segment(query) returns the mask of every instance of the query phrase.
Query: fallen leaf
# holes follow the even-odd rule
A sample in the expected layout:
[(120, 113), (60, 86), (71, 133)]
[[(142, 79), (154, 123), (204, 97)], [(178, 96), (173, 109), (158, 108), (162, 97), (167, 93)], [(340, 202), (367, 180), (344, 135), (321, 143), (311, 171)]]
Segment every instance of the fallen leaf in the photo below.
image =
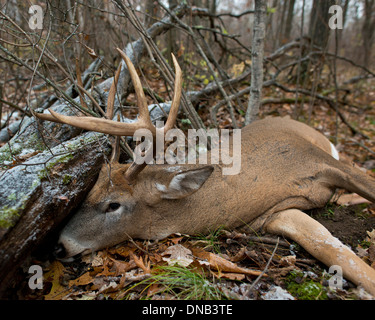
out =
[(359, 244), (356, 249), (357, 252), (355, 253), (361, 258), (363, 258), (368, 256), (368, 249), (366, 249), (362, 248)]
[(116, 260), (111, 258), (110, 258), (113, 262), (114, 267), (116, 271), (115, 276), (117, 276), (121, 274), (124, 274), (129, 271), (137, 267), (137, 265), (135, 261), (133, 260), (128, 261), (130, 262)]
[(150, 285), (147, 291), (147, 297), (149, 297), (159, 292), (163, 289), (158, 283), (153, 283), (155, 284)]
[(117, 290), (118, 284), (114, 281), (109, 282), (111, 283), (105, 284), (99, 289), (98, 294), (102, 293), (106, 293), (113, 292)]
[(147, 274), (151, 273), (150, 262), (149, 262), (145, 264), (143, 261), (142, 257), (138, 257), (132, 253), (131, 254), (131, 255), (136, 265), (143, 270), (145, 274)]
[(246, 258), (247, 257), (246, 253), (247, 249), (246, 247), (242, 247), (236, 254), (236, 255), (231, 258), (231, 261), (234, 262), (238, 262)]
[(180, 237), (173, 238), (171, 239), (172, 243), (176, 245), (176, 244), (180, 244), (178, 243), (185, 237), (182, 236)]
[(186, 267), (188, 266), (194, 261), (191, 250), (190, 250), (179, 244), (176, 244), (166, 249), (162, 256), (169, 255), (171, 256), (169, 258), (163, 257), (162, 260), (167, 261), (168, 265), (175, 265), (175, 264)]
[(375, 229), (374, 229), (370, 232), (371, 231), (367, 231), (367, 235), (369, 236), (370, 240), (371, 243), (375, 244)]
[(102, 251), (100, 251), (93, 255), (87, 255), (83, 257), (82, 256), (82, 261), (88, 264), (91, 264), (92, 267), (96, 267), (104, 265), (103, 264), (103, 256)]
[(236, 264), (213, 253), (204, 251), (204, 250), (197, 248), (193, 248), (193, 254), (202, 260), (208, 262), (210, 266), (216, 270), (223, 272), (236, 273), (241, 273), (247, 275), (253, 276), (257, 276), (261, 274), (261, 271), (253, 270), (248, 269), (237, 266)]
[(283, 266), (291, 266), (295, 265), (296, 261), (296, 256), (292, 255), (288, 255), (290, 256), (283, 256), (280, 260), (280, 264)]
[(60, 300), (70, 292), (70, 289), (61, 285), (60, 280), (64, 273), (65, 269), (65, 267), (58, 261), (53, 261), (50, 268), (49, 272), (45, 274), (44, 278), (46, 282), (51, 282), (52, 284), (51, 290), (48, 294), (44, 296), (45, 300)]
[(215, 277), (220, 278), (225, 278), (225, 279), (241, 281), (245, 279), (245, 274), (237, 273), (221, 273), (221, 272), (217, 274), (216, 273), (211, 271), (211, 272)]
[(130, 256), (136, 249), (137, 248), (125, 246), (121, 246), (119, 247), (114, 247), (110, 249), (109, 248), (109, 253), (114, 254), (112, 255), (117, 254), (125, 258)]
[(93, 278), (90, 274), (90, 272), (87, 272), (85, 273), (76, 279), (74, 280), (70, 280), (69, 283), (69, 287), (77, 286), (86, 285), (92, 282), (93, 282)]

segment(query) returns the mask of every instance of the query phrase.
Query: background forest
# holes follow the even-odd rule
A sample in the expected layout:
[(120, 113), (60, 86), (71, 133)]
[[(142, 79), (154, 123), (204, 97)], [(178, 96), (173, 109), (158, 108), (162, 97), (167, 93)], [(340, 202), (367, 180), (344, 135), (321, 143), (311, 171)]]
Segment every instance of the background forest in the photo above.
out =
[[(375, 14), (375, 0), (262, 0), (263, 12), (255, 12), (253, 0), (98, 0), (34, 1), (0, 0), (0, 238), (0, 252), (21, 252), (25, 254), (44, 244), (40, 240), (20, 245), (30, 234), (41, 240), (58, 227), (71, 210), (77, 207), (96, 179), (86, 172), (97, 173), (103, 160), (100, 155), (109, 153), (107, 137), (100, 138), (98, 146), (81, 138), (83, 147), (91, 147), (90, 151), (72, 156), (63, 149), (46, 158), (36, 158), (31, 168), (41, 183), (59, 184), (59, 191), (43, 190), (34, 180), (22, 181), (10, 187), (5, 172), (37, 156), (43, 150), (55, 150), (61, 143), (77, 137), (82, 131), (54, 124), (42, 124), (34, 119), (32, 110), (40, 112), (52, 106), (69, 116), (78, 110), (97, 115), (105, 109), (109, 88), (121, 60), (116, 48), (121, 48), (130, 56), (140, 75), (149, 104), (155, 104), (167, 108), (173, 92), (173, 69), (171, 53), (176, 56), (183, 72), (183, 96), (177, 123), (182, 130), (193, 128), (241, 128), (255, 119), (270, 116), (288, 116), (306, 123), (319, 130), (335, 144), (343, 158), (356, 164), (374, 175), (375, 161), (375, 72), (374, 68)], [(297, 248), (297, 258), (290, 258), (290, 244), (283, 240), (275, 248), (275, 239), (244, 236), (238, 233), (220, 230), (210, 236), (192, 239), (176, 236), (147, 248), (153, 257), (144, 254), (146, 244), (137, 241), (121, 247), (99, 253), (87, 272), (87, 261), (67, 266), (57, 261), (45, 263), (46, 285), (42, 291), (30, 292), (26, 284), (7, 294), (24, 299), (77, 299), (203, 298), (261, 299), (275, 285), (287, 288), (294, 298), (309, 299), (330, 299), (363, 298), (360, 293), (352, 291), (328, 292), (323, 266), (301, 249)], [(336, 229), (357, 232), (340, 236), (374, 265), (375, 237), (371, 231), (375, 224), (374, 207), (362, 204), (351, 207), (337, 207), (333, 205), (315, 213), (318, 218), (331, 223), (335, 213), (342, 224)], [(194, 273), (191, 269), (163, 268), (162, 254), (169, 246), (186, 243), (200, 247), (193, 254), (201, 258), (211, 254), (212, 266), (219, 264), (229, 272), (227, 276), (217, 273)], [(129, 74), (125, 71), (120, 74), (116, 105), (123, 118), (136, 118), (138, 111)], [(10, 237), (24, 212), (33, 212), (34, 218), (56, 205), (56, 196), (63, 205), (37, 229)], [(273, 280), (256, 279), (246, 272), (248, 267), (267, 271)], [(4, 259), (0, 271), (0, 280), (8, 283), (7, 267), (23, 262)], [(354, 214), (364, 218), (348, 228), (348, 218)], [(342, 28), (331, 29), (330, 20), (335, 13), (337, 18), (334, 23)], [(201, 287), (192, 289), (185, 283), (201, 283)], [(75, 181), (79, 165), (82, 183)], [(17, 237), (19, 245), (11, 246), (9, 241)], [(330, 12), (329, 7), (339, 5), (340, 11)], [(167, 278), (179, 279), (173, 284), (167, 283)], [(125, 146), (123, 157), (129, 160), (128, 151)], [(127, 274), (127, 278), (119, 276), (118, 269)], [(204, 285), (208, 278), (213, 283), (208, 287)], [(34, 191), (25, 192), (26, 185)], [(52, 169), (59, 162), (61, 167)]]

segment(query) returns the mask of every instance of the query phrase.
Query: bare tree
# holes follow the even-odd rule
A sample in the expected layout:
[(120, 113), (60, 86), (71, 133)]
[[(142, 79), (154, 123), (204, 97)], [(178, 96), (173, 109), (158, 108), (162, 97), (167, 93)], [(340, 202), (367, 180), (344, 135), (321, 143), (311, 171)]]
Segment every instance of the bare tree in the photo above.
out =
[(334, 4), (334, 0), (314, 0), (313, 5), (310, 16), (309, 35), (313, 44), (321, 48), (326, 48), (328, 42), (330, 31), (328, 24), (329, 17), (329, 7)]
[(371, 50), (373, 44), (375, 25), (375, 0), (364, 0), (364, 19), (362, 29), (362, 34), (364, 53), (363, 64), (366, 66), (370, 66)]
[(263, 69), (264, 47), (264, 43), (266, 23), (265, 18), (266, 18), (267, 6), (265, 0), (255, 0), (255, 14), (253, 28), (252, 51), (252, 63), (251, 84), (250, 95), (247, 112), (246, 113), (245, 124), (249, 124), (257, 118), (261, 101), (262, 94), (263, 78)]
[(288, 3), (288, 10), (285, 24), (284, 35), (284, 39), (287, 41), (289, 41), (292, 28), (292, 25), (294, 16), (294, 12), (295, 0), (289, 0)]

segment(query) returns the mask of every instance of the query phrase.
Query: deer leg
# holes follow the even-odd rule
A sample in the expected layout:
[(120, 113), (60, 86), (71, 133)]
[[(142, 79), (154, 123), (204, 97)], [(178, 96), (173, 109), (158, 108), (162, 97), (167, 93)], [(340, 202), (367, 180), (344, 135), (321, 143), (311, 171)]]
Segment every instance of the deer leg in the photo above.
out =
[(336, 238), (321, 224), (300, 210), (294, 209), (290, 209), (284, 211), (278, 212), (267, 221), (264, 227), (267, 232), (273, 233), (287, 237), (295, 241), (305, 248), (309, 253), (329, 267), (333, 265), (337, 265), (341, 267), (345, 278), (358, 285), (362, 286), (366, 291), (375, 296), (375, 270), (368, 265), (358, 257), (357, 257), (353, 251), (342, 243)]

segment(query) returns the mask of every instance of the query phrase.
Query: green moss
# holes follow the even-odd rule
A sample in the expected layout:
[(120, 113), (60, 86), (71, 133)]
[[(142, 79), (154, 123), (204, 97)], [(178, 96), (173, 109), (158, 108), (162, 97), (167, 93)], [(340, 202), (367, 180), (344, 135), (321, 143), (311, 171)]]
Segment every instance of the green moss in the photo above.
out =
[(31, 134), (28, 139), (27, 142), (17, 143), (19, 142), (11, 143), (11, 145), (9, 149), (9, 144), (7, 144), (0, 149), (0, 166), (6, 162), (12, 162), (17, 155), (21, 154), (23, 150), (27, 149), (38, 150), (42, 151), (46, 150), (46, 147), (43, 142), (39, 139), (38, 139), (36, 134)]
[(287, 291), (291, 293), (295, 297), (301, 300), (324, 300), (328, 299), (327, 290), (320, 282), (309, 279), (303, 277), (303, 273), (299, 272), (292, 271), (289, 275), (287, 279)]
[(62, 179), (64, 185), (68, 185), (71, 181), (72, 180), (72, 176), (68, 174), (67, 174), (63, 177), (63, 181)]
[(13, 226), (14, 226), (20, 215), (19, 213), (19, 209), (15, 208), (9, 208), (7, 205), (1, 208), (0, 209), (0, 227), (3, 228), (9, 228)]
[(13, 158), (8, 145), (7, 145), (2, 148), (1, 147), (0, 154), (0, 164), (2, 164), (6, 161), (12, 161), (13, 159)]
[(46, 164), (45, 167), (45, 169), (41, 170), (38, 176), (39, 179), (41, 180), (46, 179), (51, 170), (54, 166), (60, 163), (66, 163), (73, 159), (74, 157), (71, 153), (64, 155), (54, 159)]
[(9, 195), (8, 194), (7, 199), (11, 201), (14, 200), (14, 202), (17, 198), (16, 194), (14, 193), (13, 193)]

